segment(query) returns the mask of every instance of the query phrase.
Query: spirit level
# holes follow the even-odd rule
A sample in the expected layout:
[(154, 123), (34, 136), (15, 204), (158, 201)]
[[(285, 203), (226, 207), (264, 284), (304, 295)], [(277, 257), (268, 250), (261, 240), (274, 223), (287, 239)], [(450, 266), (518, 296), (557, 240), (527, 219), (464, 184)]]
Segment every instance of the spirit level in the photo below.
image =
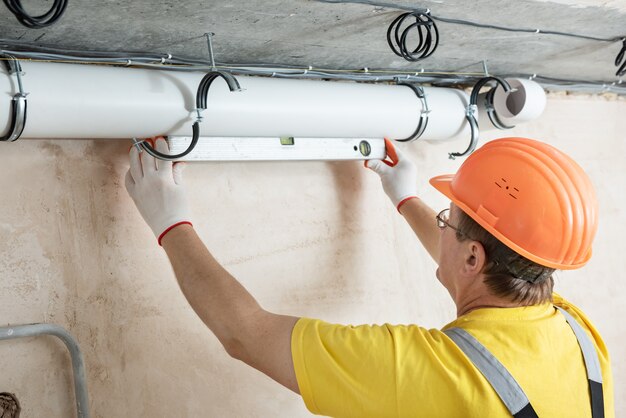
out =
[[(359, 160), (384, 159), (386, 155), (384, 139), (380, 138), (325, 138), (291, 137), (202, 137), (193, 151), (181, 160), (188, 161), (268, 161), (291, 160), (301, 161), (312, 160)], [(169, 136), (168, 141), (171, 155), (186, 150), (192, 137), (183, 136)]]

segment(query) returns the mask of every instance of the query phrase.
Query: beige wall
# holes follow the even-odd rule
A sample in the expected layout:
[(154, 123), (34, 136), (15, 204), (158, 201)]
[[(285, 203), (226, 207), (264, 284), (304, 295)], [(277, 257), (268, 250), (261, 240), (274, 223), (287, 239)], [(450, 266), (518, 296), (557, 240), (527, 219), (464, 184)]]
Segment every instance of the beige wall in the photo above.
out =
[[(164, 254), (123, 189), (128, 143), (124, 141), (22, 141), (15, 144), (0, 144), (0, 189), (2, 193), (0, 224), (0, 324), (48, 322), (64, 325), (79, 341), (86, 360), (92, 416), (97, 417), (310, 417), (299, 397), (241, 363), (230, 359), (217, 341), (194, 314), (181, 295)], [(203, 163), (191, 165), (186, 172), (196, 227), (218, 259), (271, 311), (348, 323), (416, 323), (428, 327), (440, 327), (454, 318), (453, 304), (434, 276), (435, 266), (380, 189), (378, 177), (357, 163), (318, 163)], [(558, 274), (557, 290), (584, 309), (604, 336), (612, 355), (618, 416), (626, 416), (626, 328), (622, 322), (626, 314), (626, 262), (623, 239), (626, 234), (626, 164), (626, 102), (599, 98), (569, 98), (562, 95), (551, 97), (541, 120), (512, 130), (511, 134), (545, 139), (573, 156), (588, 172), (598, 189), (601, 221), (593, 260), (583, 270)], [(0, 342), (0, 391), (14, 391), (22, 402), (25, 417), (72, 417), (74, 408), (68, 357), (63, 346), (51, 338), (42, 337), (28, 340)], [(461, 161), (448, 161), (446, 152), (464, 150), (467, 139), (441, 144), (414, 143), (405, 147), (418, 165), (422, 197), (437, 209), (448, 204), (426, 184), (429, 176), (454, 171)], [(487, 132), (482, 140), (498, 137), (498, 132)]]

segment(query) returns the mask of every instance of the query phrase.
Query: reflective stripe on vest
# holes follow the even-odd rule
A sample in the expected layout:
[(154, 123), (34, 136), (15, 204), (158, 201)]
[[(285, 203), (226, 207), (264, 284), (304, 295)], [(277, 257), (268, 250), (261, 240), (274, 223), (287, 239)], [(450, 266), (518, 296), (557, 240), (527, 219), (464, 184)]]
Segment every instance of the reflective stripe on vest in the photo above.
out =
[[(464, 353), (492, 386), (513, 417), (518, 418), (537, 418), (538, 416), (529, 402), (528, 398), (519, 385), (508, 371), (479, 341), (466, 331), (460, 328), (453, 328), (443, 331)], [(572, 329), (577, 339), (583, 355), (589, 384), (592, 414), (592, 418), (604, 418), (604, 411), (601, 370), (597, 353), (593, 344), (584, 330), (572, 316), (561, 308), (555, 307), (563, 314), (567, 322)]]

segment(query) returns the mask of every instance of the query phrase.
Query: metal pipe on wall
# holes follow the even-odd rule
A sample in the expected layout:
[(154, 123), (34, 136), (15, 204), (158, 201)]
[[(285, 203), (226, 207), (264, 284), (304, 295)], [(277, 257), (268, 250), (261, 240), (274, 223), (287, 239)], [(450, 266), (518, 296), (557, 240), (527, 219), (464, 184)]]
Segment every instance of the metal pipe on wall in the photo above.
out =
[(52, 335), (60, 339), (66, 346), (70, 354), (72, 366), (77, 413), (77, 418), (89, 418), (90, 414), (88, 408), (89, 407), (84, 363), (81, 351), (77, 342), (63, 327), (53, 324), (30, 324), (24, 325), (4, 327), (0, 327), (0, 340), (6, 340), (44, 335)]
[[(149, 137), (157, 135), (190, 135), (192, 124), (195, 120), (195, 93), (204, 73), (182, 72), (103, 66), (20, 61), (23, 69), (22, 80), (28, 101), (28, 115), (22, 138), (116, 138)], [(208, 95), (207, 108), (203, 113), (202, 136), (243, 137), (385, 137), (399, 140), (411, 137), (418, 127), (424, 106), (413, 90), (406, 86), (261, 77), (237, 76), (243, 91), (231, 93), (223, 80), (216, 80)], [(465, 118), (468, 96), (461, 90), (426, 86), (424, 91), (428, 105), (428, 124), (420, 139), (438, 141), (470, 133)], [(2, 67), (0, 81), (0, 134), (9, 130), (10, 101), (19, 89), (15, 80)]]

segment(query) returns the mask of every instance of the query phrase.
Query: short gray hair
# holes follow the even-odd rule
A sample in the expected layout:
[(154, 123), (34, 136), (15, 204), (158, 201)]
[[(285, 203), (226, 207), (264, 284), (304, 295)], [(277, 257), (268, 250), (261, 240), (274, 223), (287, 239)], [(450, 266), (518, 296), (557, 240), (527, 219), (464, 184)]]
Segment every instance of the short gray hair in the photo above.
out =
[(484, 282), (491, 293), (496, 296), (501, 297), (509, 301), (523, 305), (534, 305), (552, 301), (552, 296), (554, 281), (552, 276), (555, 270), (536, 263), (513, 251), (481, 226), (463, 211), (459, 209), (459, 219), (458, 228), (462, 233), (457, 231), (456, 238), (460, 241), (471, 239), (481, 243), (486, 253), (487, 262), (482, 272), (485, 276)]

